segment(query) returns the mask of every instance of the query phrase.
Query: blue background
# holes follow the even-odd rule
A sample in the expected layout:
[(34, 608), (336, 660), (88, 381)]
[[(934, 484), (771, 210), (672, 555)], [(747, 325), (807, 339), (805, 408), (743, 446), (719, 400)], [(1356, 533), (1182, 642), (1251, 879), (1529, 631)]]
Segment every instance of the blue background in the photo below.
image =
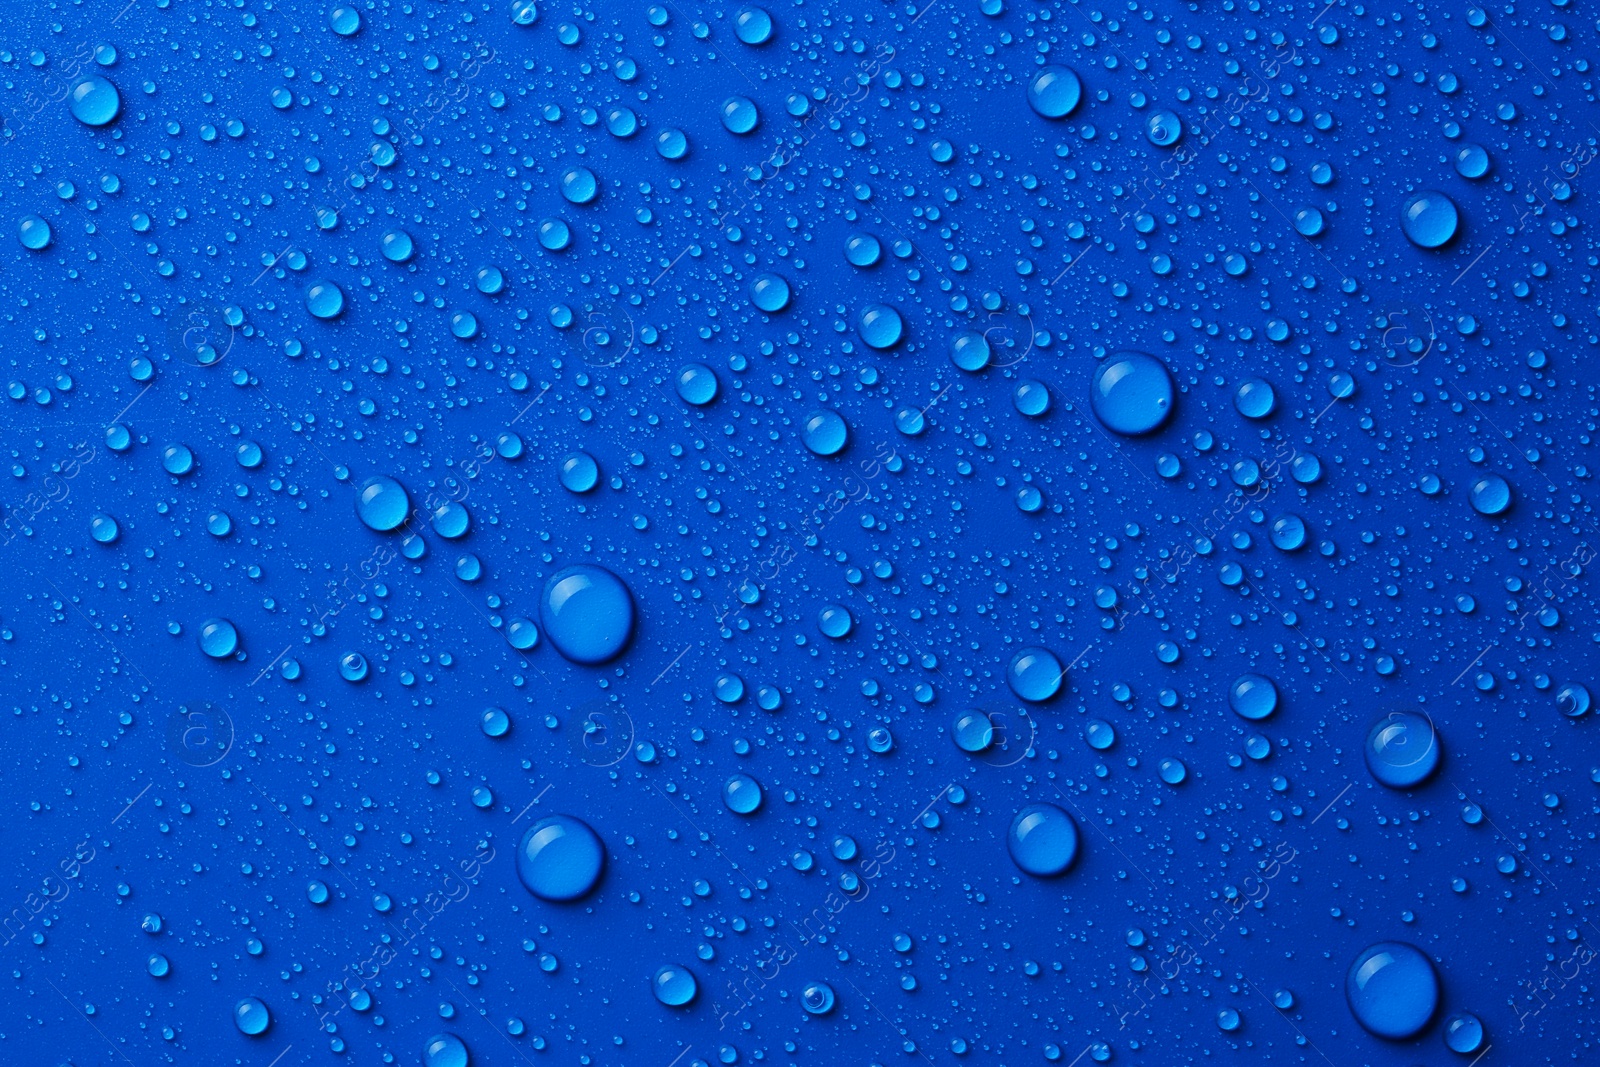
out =
[[(1486, 1027), (1484, 1063), (1581, 1061), (1594, 1042), (1595, 754), (1589, 717), (1564, 715), (1559, 692), (1596, 681), (1589, 484), (1597, 406), (1590, 228), (1594, 29), (1574, 7), (1034, 3), (775, 3), (771, 41), (742, 44), (733, 7), (546, 9), (525, 26), (499, 1), (359, 4), (360, 32), (340, 37), (319, 4), (94, 2), (5, 10), (0, 202), (13, 226), (43, 218), (49, 247), (0, 249), (6, 462), (0, 676), (6, 699), (0, 1056), (6, 1063), (417, 1063), (430, 1036), (453, 1032), (481, 1064), (901, 1063), (1472, 1063), (1444, 1046), (1445, 1017), (1471, 1011)], [(629, 649), (603, 668), (507, 642), (554, 569), (586, 561), (615, 571), (639, 608)], [(1385, 939), (1414, 943), (1436, 961), (1443, 1003), (1420, 1037), (1397, 1044), (1366, 1034), (1344, 1000), (1345, 971), (1362, 948)], [(560, 811), (590, 823), (609, 852), (599, 889), (575, 905), (540, 902), (516, 878), (515, 844), (531, 820)], [(1095, 369), (1123, 349), (1157, 355), (1179, 387), (1175, 416), (1148, 438), (1109, 434), (1088, 406)], [(1381, 787), (1362, 758), (1372, 721), (1396, 707), (1427, 713), (1444, 755), (1439, 773), (1412, 792)], [(357, 521), (354, 485), (384, 474), (425, 507), (459, 501), (473, 529), (454, 542), (415, 522), (421, 559)], [(1061, 879), (1028, 877), (1006, 855), (1011, 818), (1040, 801), (1077, 817), (1081, 854)], [(333, 992), (430, 893), (449, 901), (370, 983), (361, 1012)], [(1442, 250), (1408, 244), (1399, 211), (1419, 188), (1448, 194), (1463, 222)], [(1020, 648), (1049, 648), (1068, 669), (1061, 695), (1030, 707), (1005, 682)], [(1085, 99), (1065, 120), (1036, 115), (1026, 93), (1041, 61), (1077, 70)], [(121, 117), (98, 129), (74, 121), (66, 97), (90, 73), (116, 84)], [(1262, 724), (1232, 714), (1227, 689), (1245, 671), (1274, 679), (1281, 706)], [(975, 758), (954, 745), (951, 724), (972, 707), (995, 713), (1004, 742)], [(800, 423), (819, 408), (844, 416), (851, 443), (827, 459), (804, 448)], [(884, 352), (863, 345), (857, 317), (871, 303), (898, 309), (906, 337)], [(657, 1003), (649, 979), (668, 962), (694, 972), (700, 993), (686, 1010)], [(714, 369), (721, 395), (693, 408), (672, 384), (689, 362)], [(208, 660), (196, 635), (214, 617), (238, 627), (241, 655)], [(993, 365), (966, 374), (948, 352), (958, 331), (985, 333)], [(766, 803), (746, 819), (720, 799), (736, 771), (762, 782)], [(1504, 515), (1474, 511), (1469, 486), (1492, 471), (1512, 487)], [(600, 485), (572, 494), (558, 468), (577, 449), (599, 462)], [(1250, 420), (1234, 404), (1246, 379), (1271, 382), (1275, 411)], [(768, 315), (749, 296), (758, 274), (786, 278), (792, 302)], [(594, 204), (563, 200), (561, 175), (581, 164), (601, 179)], [(267, 1004), (270, 1030), (247, 1038), (230, 1021), (241, 996)], [(748, 137), (722, 127), (724, 99), (750, 98), (762, 119)], [(306, 290), (332, 281), (346, 296), (338, 319), (308, 315)], [(1167, 108), (1185, 125), (1178, 146), (1152, 145), (1146, 119)], [(1049, 388), (1050, 412), (1029, 419), (1012, 402), (1024, 379)], [(1268, 531), (1285, 514), (1305, 520), (1308, 545), (1281, 552)], [(819, 980), (838, 994), (831, 1014), (804, 1012), (799, 992)], [(833, 641), (816, 624), (828, 604), (848, 608), (855, 628)], [(188, 476), (166, 474), (161, 451), (182, 442), (197, 459)], [(387, 262), (380, 241), (399, 229), (416, 242), (409, 263)], [(855, 234), (882, 243), (871, 269), (844, 259)], [(1454, 165), (1468, 142), (1492, 160), (1476, 181)], [(540, 221), (565, 220), (571, 247), (541, 248)], [(680, 162), (653, 148), (666, 127), (688, 135)], [(607, 131), (618, 106), (644, 124), (627, 139)], [(514, 722), (502, 739), (479, 728), (489, 705)], [(1301, 485), (1288, 459), (1312, 455), (1322, 477)], [(1085, 742), (1091, 718), (1116, 730), (1108, 750)], [(347, 652), (370, 664), (360, 684), (339, 676)], [(114, 544), (91, 538), (94, 515), (118, 521)], [(506, 280), (494, 296), (474, 284), (491, 264)], [(266, 453), (256, 470), (234, 459), (245, 440)], [(837, 904), (847, 870), (868, 890)]]

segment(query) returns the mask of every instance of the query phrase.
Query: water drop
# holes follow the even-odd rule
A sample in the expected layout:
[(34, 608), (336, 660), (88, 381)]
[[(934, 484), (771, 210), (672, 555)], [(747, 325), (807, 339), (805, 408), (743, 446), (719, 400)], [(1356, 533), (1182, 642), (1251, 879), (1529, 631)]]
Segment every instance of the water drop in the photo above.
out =
[(428, 1039), (424, 1044), (421, 1057), (423, 1067), (469, 1067), (469, 1056), (467, 1048), (460, 1038), (450, 1033), (440, 1033)]
[(390, 262), (405, 262), (416, 250), (416, 246), (411, 240), (411, 235), (402, 230), (390, 230), (384, 236), (379, 244), (385, 259)]
[(595, 174), (588, 167), (576, 166), (565, 171), (561, 178), (561, 194), (568, 201), (576, 205), (585, 205), (596, 199), (599, 191), (599, 184)]
[(773, 274), (760, 274), (752, 281), (750, 292), (752, 303), (763, 312), (776, 313), (785, 309), (790, 301), (791, 294), (788, 282), (780, 276)]
[(752, 46), (758, 46), (770, 40), (773, 33), (773, 20), (768, 12), (758, 7), (747, 7), (740, 10), (735, 17), (735, 34), (742, 43)]
[(1095, 373), (1091, 390), (1091, 406), (1096, 417), (1106, 428), (1116, 433), (1131, 436), (1147, 434), (1161, 427), (1172, 415), (1174, 408), (1174, 388), (1171, 376), (1164, 364), (1151, 356), (1135, 352), (1126, 352), (1111, 356)]
[(1247, 673), (1235, 680), (1229, 689), (1228, 697), (1229, 705), (1236, 714), (1248, 720), (1257, 721), (1269, 717), (1277, 709), (1279, 697), (1275, 684), (1269, 679), (1259, 674)]
[(1489, 473), (1481, 476), (1473, 481), (1469, 488), (1469, 498), (1471, 505), (1478, 513), (1488, 516), (1495, 516), (1504, 513), (1512, 504), (1512, 492), (1509, 483), (1498, 474)]
[(869, 268), (878, 263), (881, 257), (881, 245), (877, 238), (869, 234), (858, 233), (850, 236), (845, 243), (845, 255), (847, 262), (859, 268)]
[(1564, 715), (1573, 718), (1581, 717), (1590, 710), (1592, 702), (1590, 691), (1583, 685), (1575, 682), (1563, 684), (1556, 692), (1555, 699), (1557, 706)]
[(68, 97), (69, 109), (74, 118), (85, 125), (92, 127), (103, 127), (116, 119), (121, 109), (121, 99), (119, 91), (109, 79), (99, 75), (89, 75), (78, 82), (71, 90)]
[(805, 1011), (814, 1015), (824, 1015), (832, 1011), (836, 1003), (836, 996), (834, 990), (828, 984), (818, 981), (806, 983), (801, 992), (801, 1003)]
[(728, 810), (741, 815), (751, 815), (759, 809), (763, 801), (763, 791), (761, 785), (751, 776), (740, 773), (729, 777), (724, 784), (722, 792), (723, 801)]
[(721, 122), (728, 131), (737, 135), (745, 135), (751, 133), (759, 123), (759, 113), (755, 104), (747, 98), (740, 96), (730, 96), (721, 105)]
[(329, 16), (329, 24), (334, 33), (340, 36), (349, 37), (358, 33), (361, 28), (361, 19), (358, 11), (353, 7), (339, 6), (332, 9)]
[(239, 643), (238, 631), (232, 622), (224, 618), (212, 618), (201, 624), (198, 637), (200, 647), (204, 654), (213, 659), (225, 659), (231, 657), (238, 649)]
[(994, 724), (986, 713), (979, 711), (970, 711), (963, 713), (957, 717), (952, 727), (952, 736), (956, 744), (962, 751), (975, 754), (985, 751), (993, 744), (995, 736)]
[(807, 416), (802, 427), (802, 439), (807, 449), (819, 456), (832, 456), (843, 450), (848, 442), (849, 428), (842, 416), (832, 410), (818, 410)]
[(506, 736), (511, 727), (511, 720), (508, 714), (504, 709), (497, 707), (489, 707), (484, 710), (480, 717), (480, 726), (485, 735), (492, 738), (500, 738)]
[(31, 251), (42, 251), (50, 245), (52, 238), (52, 232), (48, 223), (41, 216), (29, 214), (20, 220), (18, 230), (19, 239), (23, 246)]
[(839, 605), (828, 605), (821, 610), (818, 617), (818, 627), (825, 636), (837, 640), (848, 636), (853, 627), (853, 618), (847, 609)]
[(1076, 73), (1068, 67), (1047, 65), (1038, 72), (1028, 85), (1027, 98), (1030, 107), (1040, 116), (1049, 119), (1064, 118), (1077, 108), (1082, 95), (1082, 84)]
[(564, 488), (573, 493), (588, 493), (598, 484), (600, 472), (598, 464), (592, 456), (582, 451), (570, 454), (562, 460), (560, 471), (560, 480)]
[(1275, 391), (1270, 383), (1258, 378), (1250, 378), (1241, 382), (1235, 393), (1234, 402), (1236, 409), (1248, 419), (1264, 419), (1274, 411), (1276, 403)]
[(1413, 244), (1426, 249), (1439, 248), (1446, 244), (1456, 235), (1459, 225), (1459, 212), (1453, 201), (1442, 192), (1427, 190), (1413, 194), (1402, 205), (1401, 222), (1404, 234)]
[(1480, 145), (1472, 143), (1465, 143), (1456, 150), (1454, 160), (1455, 169), (1462, 177), (1472, 180), (1480, 179), (1489, 173), (1491, 162), (1488, 152)]
[(955, 335), (950, 344), (950, 356), (952, 361), (959, 369), (971, 373), (979, 372), (988, 365), (991, 358), (990, 344), (984, 335), (974, 331), (965, 331)]
[(655, 998), (662, 1004), (669, 1007), (685, 1007), (693, 1001), (698, 991), (698, 983), (694, 976), (687, 968), (673, 964), (661, 966), (654, 974), (651, 986)]
[(259, 1036), (266, 1032), (271, 1023), (271, 1016), (268, 1008), (260, 999), (253, 997), (245, 997), (236, 1002), (233, 1011), (233, 1019), (238, 1031), (247, 1036)]
[(1467, 1055), (1477, 1052), (1483, 1043), (1485, 1032), (1482, 1022), (1474, 1015), (1467, 1013), (1460, 1013), (1447, 1018), (1444, 1025), (1444, 1039), (1448, 1048), (1457, 1053)]
[(1425, 716), (1400, 709), (1385, 716), (1370, 729), (1365, 746), (1366, 762), (1373, 777), (1383, 785), (1398, 789), (1408, 789), (1425, 781), (1436, 770), (1440, 757), (1440, 747), (1432, 722)]
[(1014, 693), (1022, 700), (1034, 703), (1048, 701), (1059, 693), (1065, 677), (1065, 670), (1056, 656), (1046, 649), (1030, 647), (1021, 649), (1012, 659), (1007, 669), (1007, 683)]
[(1007, 833), (1007, 847), (1013, 861), (1020, 870), (1037, 877), (1052, 877), (1065, 872), (1076, 859), (1079, 843), (1079, 834), (1075, 821), (1063, 810), (1053, 805), (1040, 803), (1026, 806), (1017, 813)]
[(868, 347), (878, 350), (885, 350), (893, 347), (902, 339), (904, 331), (903, 321), (898, 311), (886, 305), (875, 304), (864, 307), (858, 316), (857, 325), (858, 334)]
[(1178, 143), (1183, 134), (1182, 120), (1173, 112), (1168, 110), (1158, 110), (1150, 114), (1145, 124), (1145, 136), (1150, 143), (1159, 147), (1169, 147)]
[(306, 293), (306, 306), (309, 313), (314, 317), (321, 320), (330, 320), (339, 316), (345, 307), (345, 298), (343, 292), (337, 285), (331, 282), (320, 282), (309, 287)]
[(171, 475), (179, 477), (192, 473), (195, 467), (195, 461), (193, 453), (186, 445), (178, 443), (165, 446), (162, 451), (162, 465), (164, 470)]
[(562, 902), (575, 900), (591, 892), (601, 878), (606, 860), (604, 845), (588, 824), (572, 816), (559, 814), (539, 820), (526, 831), (519, 844), (516, 859), (517, 873), (524, 886), (536, 896), (547, 901)]
[(656, 150), (661, 157), (667, 160), (674, 161), (682, 160), (688, 154), (689, 144), (686, 134), (679, 129), (668, 127), (662, 129), (656, 136)]
[(1046, 414), (1050, 407), (1050, 391), (1044, 383), (1031, 379), (1024, 379), (1018, 383), (1013, 392), (1013, 405), (1019, 413), (1031, 418), (1037, 418)]
[(697, 406), (703, 406), (712, 402), (718, 394), (719, 384), (715, 373), (707, 366), (697, 363), (690, 363), (681, 368), (676, 376), (674, 383), (675, 389), (681, 399), (690, 404)]
[(1413, 946), (1396, 942), (1382, 942), (1366, 949), (1355, 958), (1347, 974), (1346, 987), (1347, 1001), (1358, 1022), (1374, 1035), (1392, 1040), (1402, 1040), (1415, 1036), (1427, 1025), (1437, 1007), (1439, 992), (1437, 976), (1429, 959)]
[(634, 609), (631, 595), (622, 581), (609, 571), (595, 565), (579, 564), (558, 570), (546, 582), (540, 604), (541, 623), (555, 648), (566, 658), (576, 663), (594, 665), (606, 662), (620, 653), (631, 638), (634, 625)]
[(373, 531), (388, 532), (400, 527), (409, 517), (411, 510), (410, 498), (405, 488), (393, 479), (382, 475), (376, 475), (365, 480), (357, 488), (356, 509), (359, 520)]
[(112, 517), (103, 513), (97, 513), (90, 519), (90, 531), (92, 539), (101, 545), (108, 545), (117, 541), (120, 535), (120, 527), (116, 520)]

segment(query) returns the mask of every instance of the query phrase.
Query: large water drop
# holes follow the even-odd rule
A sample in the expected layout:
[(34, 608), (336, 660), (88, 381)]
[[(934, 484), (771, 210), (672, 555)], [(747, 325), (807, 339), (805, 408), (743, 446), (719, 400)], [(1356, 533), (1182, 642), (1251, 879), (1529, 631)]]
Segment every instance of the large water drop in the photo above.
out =
[(1098, 420), (1108, 429), (1119, 434), (1134, 436), (1150, 433), (1164, 424), (1174, 411), (1174, 384), (1166, 366), (1154, 357), (1136, 352), (1125, 352), (1111, 356), (1094, 375), (1091, 392), (1091, 407)]
[(450, 1033), (440, 1033), (428, 1039), (424, 1045), (421, 1058), (423, 1067), (468, 1067), (469, 1055), (466, 1047), (459, 1037)]
[(1401, 222), (1403, 231), (1408, 240), (1419, 247), (1427, 249), (1439, 248), (1446, 244), (1456, 235), (1459, 225), (1459, 212), (1453, 201), (1442, 192), (1427, 190), (1411, 195), (1403, 204)]
[(357, 487), (356, 509), (359, 520), (374, 531), (387, 532), (394, 530), (405, 522), (410, 513), (411, 505), (408, 493), (402, 485), (393, 479), (381, 474), (367, 479)]
[(1067, 812), (1053, 805), (1040, 803), (1026, 806), (1015, 816), (1007, 835), (1007, 847), (1013, 861), (1024, 872), (1037, 877), (1049, 877), (1061, 874), (1069, 868), (1076, 858), (1079, 844), (1079, 833), (1075, 822)]
[(1433, 724), (1426, 716), (1408, 711), (1395, 711), (1385, 716), (1371, 728), (1365, 744), (1366, 762), (1374, 778), (1385, 786), (1400, 789), (1410, 788), (1424, 782), (1436, 769), (1440, 758), (1440, 746)]
[(1235, 680), (1229, 688), (1228, 699), (1230, 706), (1235, 713), (1248, 720), (1261, 720), (1270, 716), (1278, 706), (1278, 692), (1274, 683), (1269, 679), (1258, 674), (1247, 673)]
[(741, 773), (730, 776), (724, 784), (723, 791), (724, 804), (732, 812), (742, 815), (754, 814), (760, 807), (763, 801), (763, 791), (759, 781), (747, 775)]
[(1082, 95), (1082, 84), (1076, 73), (1067, 67), (1051, 65), (1042, 68), (1029, 83), (1027, 97), (1030, 107), (1040, 116), (1051, 119), (1064, 118), (1077, 108)]
[(560, 569), (547, 580), (540, 603), (540, 612), (543, 629), (559, 653), (573, 662), (590, 665), (606, 662), (621, 652), (631, 638), (634, 624), (634, 606), (628, 589), (616, 575), (598, 566), (582, 564)]
[(840, 415), (830, 410), (818, 410), (809, 415), (802, 426), (802, 439), (807, 449), (819, 456), (832, 456), (843, 450), (848, 441), (848, 425)]
[(1007, 682), (1014, 693), (1022, 700), (1035, 703), (1050, 700), (1060, 691), (1065, 675), (1065, 669), (1053, 653), (1045, 649), (1029, 647), (1018, 651), (1010, 662), (1007, 673)]
[(1349, 1005), (1358, 1022), (1371, 1033), (1394, 1041), (1413, 1037), (1427, 1025), (1437, 1007), (1439, 992), (1437, 976), (1429, 959), (1413, 946), (1396, 942), (1382, 942), (1366, 949), (1356, 957), (1347, 974), (1346, 993)]
[(271, 1012), (260, 999), (253, 997), (244, 997), (235, 1004), (233, 1011), (233, 1019), (238, 1030), (247, 1036), (260, 1036), (271, 1026)]
[(1512, 492), (1509, 483), (1498, 474), (1488, 473), (1474, 480), (1469, 489), (1469, 497), (1472, 508), (1481, 514), (1488, 516), (1495, 516), (1503, 513), (1510, 508), (1512, 501)]
[(600, 880), (605, 864), (605, 849), (598, 836), (585, 822), (568, 815), (555, 815), (536, 822), (524, 835), (518, 847), (516, 862), (518, 876), (528, 890), (542, 899), (555, 902), (571, 901), (588, 894)]
[(671, 1007), (684, 1007), (690, 1004), (696, 996), (698, 984), (693, 974), (686, 968), (673, 964), (660, 967), (656, 972), (652, 981), (652, 992), (659, 1003)]
[(69, 95), (69, 109), (74, 118), (85, 125), (93, 127), (105, 126), (116, 119), (121, 109), (120, 93), (112, 82), (100, 75), (89, 75), (75, 85)]

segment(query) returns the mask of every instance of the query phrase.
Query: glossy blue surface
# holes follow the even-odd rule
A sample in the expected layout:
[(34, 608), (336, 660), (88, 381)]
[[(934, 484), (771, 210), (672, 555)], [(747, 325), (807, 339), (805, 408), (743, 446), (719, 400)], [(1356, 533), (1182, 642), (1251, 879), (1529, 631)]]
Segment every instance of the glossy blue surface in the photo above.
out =
[(0, 247), (0, 671), (6, 839), (0, 866), (0, 1064), (490, 1065), (1305, 1064), (1581, 1063), (1593, 1057), (1597, 782), (1593, 489), (1597, 424), (1595, 19), (1578, 5), (1091, 5), (1008, 0), (558, 7), (529, 0), (361, 2), (11, 4), (0, 44), (0, 195), (14, 239)]

